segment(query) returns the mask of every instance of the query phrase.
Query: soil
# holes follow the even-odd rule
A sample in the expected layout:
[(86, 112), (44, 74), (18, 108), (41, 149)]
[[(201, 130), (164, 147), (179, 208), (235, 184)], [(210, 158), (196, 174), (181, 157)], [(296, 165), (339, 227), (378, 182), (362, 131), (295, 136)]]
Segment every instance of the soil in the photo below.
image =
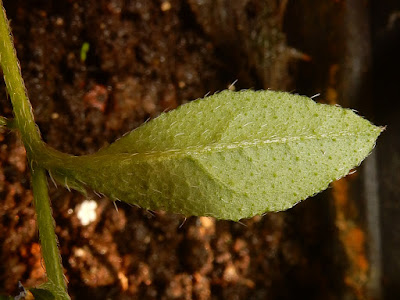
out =
[[(45, 141), (58, 150), (78, 155), (94, 152), (147, 120), (190, 100), (227, 88), (238, 78), (235, 88), (270, 88), (286, 90), (296, 89), (297, 59), (308, 60), (307, 56), (287, 46), (287, 34), (284, 30), (286, 1), (261, 0), (229, 1), (185, 0), (153, 1), (94, 0), (80, 1), (67, 0), (49, 1), (4, 1), (27, 89), (34, 108), (35, 117)], [(344, 274), (345, 256), (339, 242), (332, 209), (326, 193), (314, 197), (286, 212), (272, 213), (237, 223), (206, 218), (185, 217), (158, 212), (150, 212), (118, 203), (118, 212), (110, 200), (92, 195), (97, 202), (96, 219), (88, 225), (83, 226), (77, 214), (85, 196), (56, 187), (50, 182), (50, 193), (58, 238), (70, 294), (73, 299), (338, 299), (345, 288)], [(45, 275), (39, 244), (25, 152), (16, 134), (1, 130), (0, 165), (0, 294), (17, 294), (19, 280), (26, 286), (35, 286), (45, 281)], [(12, 109), (2, 88), (0, 114), (11, 117)], [(90, 46), (85, 58), (82, 54), (85, 43)]]

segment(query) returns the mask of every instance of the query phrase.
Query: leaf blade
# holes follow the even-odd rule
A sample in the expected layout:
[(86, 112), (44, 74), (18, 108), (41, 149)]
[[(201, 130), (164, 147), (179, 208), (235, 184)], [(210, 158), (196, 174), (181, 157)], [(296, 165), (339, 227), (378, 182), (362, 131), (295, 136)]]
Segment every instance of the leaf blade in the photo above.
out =
[(370, 153), (382, 129), (373, 125), (350, 110), (316, 103), (308, 98), (281, 92), (263, 91), (258, 92), (250, 91), (233, 92), (225, 91), (202, 100), (192, 102), (145, 124), (106, 148), (91, 156), (74, 158), (67, 169), (65, 165), (55, 169), (56, 174), (84, 183), (114, 199), (118, 199), (150, 209), (161, 209), (186, 215), (210, 215), (217, 218), (237, 220), (270, 211), (283, 210), (326, 188), (331, 181), (344, 176)]

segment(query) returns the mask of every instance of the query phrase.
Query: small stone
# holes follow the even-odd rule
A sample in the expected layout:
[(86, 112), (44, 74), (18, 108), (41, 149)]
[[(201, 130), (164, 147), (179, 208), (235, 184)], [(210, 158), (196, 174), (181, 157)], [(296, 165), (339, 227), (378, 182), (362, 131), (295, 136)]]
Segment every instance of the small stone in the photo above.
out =
[(85, 201), (81, 203), (77, 209), (77, 216), (83, 226), (89, 225), (91, 223), (96, 220), (97, 216), (96, 212), (97, 204), (98, 203), (93, 200), (85, 200)]

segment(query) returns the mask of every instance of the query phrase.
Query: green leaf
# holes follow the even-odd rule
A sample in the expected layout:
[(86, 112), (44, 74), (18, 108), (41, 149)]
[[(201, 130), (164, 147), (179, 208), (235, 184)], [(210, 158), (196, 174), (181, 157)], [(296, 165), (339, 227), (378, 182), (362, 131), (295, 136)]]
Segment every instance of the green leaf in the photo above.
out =
[(356, 115), (352, 110), (316, 103), (310, 98), (282, 92), (245, 90), (239, 92), (225, 91), (206, 98), (190, 102), (145, 124), (94, 155), (48, 160), (46, 167), (64, 184), (81, 188), (86, 185), (112, 198), (128, 202), (150, 210), (164, 210), (185, 215), (212, 216), (221, 219), (237, 220), (270, 211), (281, 211), (291, 207), (300, 201), (323, 190), (334, 180), (344, 176), (367, 156), (373, 148), (376, 140), (383, 129)]
[(70, 300), (69, 296), (65, 290), (61, 289), (56, 285), (49, 281), (41, 285), (40, 287), (36, 288), (31, 288), (30, 287), (29, 292), (31, 292), (34, 297), (35, 300)]
[(90, 48), (90, 44), (88, 42), (84, 42), (82, 45), (80, 52), (80, 58), (82, 62), (85, 62), (87, 57), (87, 53), (89, 52)]

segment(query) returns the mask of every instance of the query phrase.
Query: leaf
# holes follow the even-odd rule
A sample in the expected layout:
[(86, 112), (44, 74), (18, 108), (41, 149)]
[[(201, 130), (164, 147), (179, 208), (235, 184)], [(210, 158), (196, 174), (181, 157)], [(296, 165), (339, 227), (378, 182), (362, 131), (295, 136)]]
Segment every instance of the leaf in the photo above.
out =
[(245, 90), (239, 92), (225, 91), (206, 98), (190, 102), (143, 125), (96, 154), (82, 157), (70, 157), (48, 160), (46, 167), (62, 182), (81, 189), (84, 184), (112, 198), (128, 202), (150, 210), (164, 210), (185, 215), (212, 216), (221, 219), (237, 220), (270, 211), (281, 211), (291, 207), (300, 201), (323, 190), (334, 180), (344, 176), (367, 156), (373, 148), (376, 140), (383, 129), (356, 115), (352, 110), (316, 103), (309, 98), (282, 92)]
[(36, 288), (31, 288), (30, 287), (29, 292), (35, 297), (30, 299), (41, 300), (70, 300), (70, 298), (66, 291), (61, 289), (50, 281), (49, 281)]

